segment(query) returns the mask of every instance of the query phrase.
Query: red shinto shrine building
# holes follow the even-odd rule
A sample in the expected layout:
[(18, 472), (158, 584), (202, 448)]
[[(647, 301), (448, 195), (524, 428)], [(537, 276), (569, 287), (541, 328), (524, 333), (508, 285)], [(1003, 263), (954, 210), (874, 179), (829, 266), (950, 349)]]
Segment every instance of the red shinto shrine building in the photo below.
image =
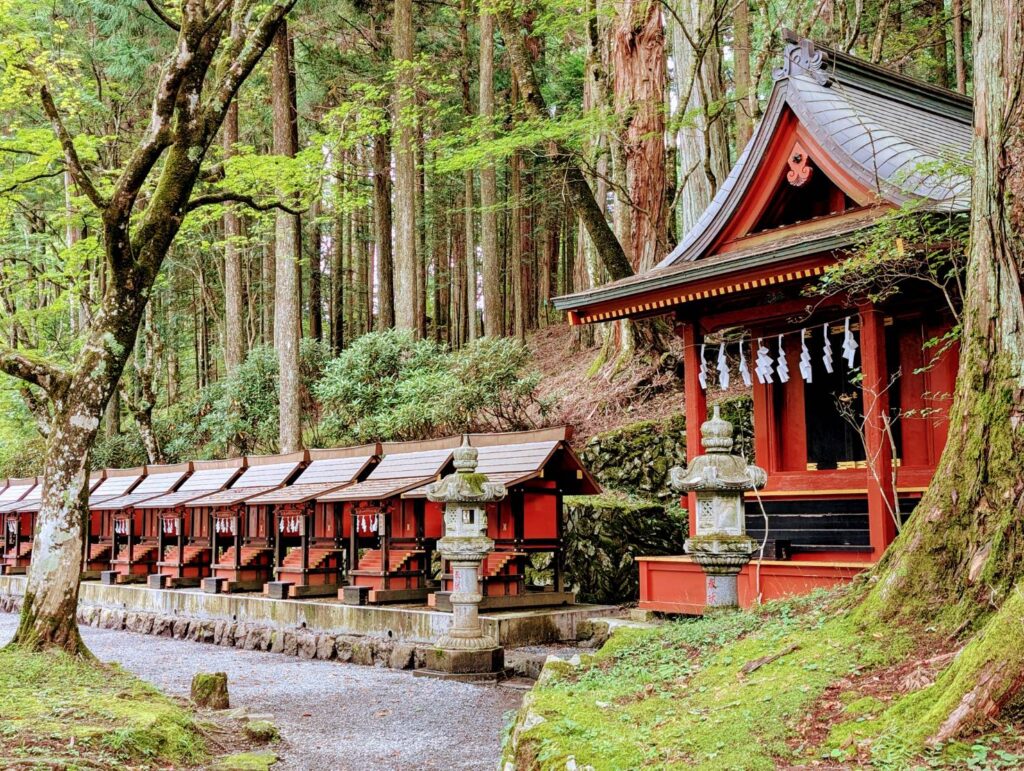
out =
[[(897, 516), (906, 516), (930, 481), (946, 439), (946, 416), (958, 365), (954, 347), (937, 356), (925, 343), (952, 328), (952, 315), (939, 292), (921, 282), (906, 284), (895, 298), (877, 304), (844, 296), (807, 296), (827, 268), (850, 256), (880, 217), (907, 204), (922, 212), (947, 213), (967, 210), (969, 181), (934, 173), (944, 160), (967, 157), (972, 136), (970, 99), (800, 40), (790, 40), (761, 124), (705, 212), (675, 250), (648, 272), (554, 300), (573, 325), (670, 314), (685, 347), (684, 378), (689, 460), (702, 451), (695, 438), (722, 380), (751, 382), (755, 463), (768, 471), (768, 482), (759, 499), (747, 496), (747, 532), (761, 541), (768, 520), (766, 559), (750, 563), (738, 577), (741, 605), (845, 582), (880, 556), (895, 537)], [(704, 574), (686, 557), (648, 557), (640, 560), (641, 607), (665, 612), (700, 613), (705, 597)]]

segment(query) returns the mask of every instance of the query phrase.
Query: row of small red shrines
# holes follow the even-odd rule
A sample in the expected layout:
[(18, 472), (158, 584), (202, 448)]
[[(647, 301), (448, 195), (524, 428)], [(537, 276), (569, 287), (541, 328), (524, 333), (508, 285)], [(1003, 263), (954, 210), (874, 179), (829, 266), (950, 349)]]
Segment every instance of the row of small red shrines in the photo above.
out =
[[(89, 523), (83, 558), (85, 576), (126, 582), (150, 579), (150, 584), (173, 587), (200, 585), (216, 591), (258, 591), (267, 585), (288, 596), (337, 594), (353, 602), (417, 602), (449, 589), (447, 575), (434, 556), (436, 542), (443, 534), (443, 506), (426, 499), (426, 486), (452, 471), (452, 455), (462, 438), (455, 436), (438, 440), (309, 450), (291, 454), (108, 470), (93, 474), (89, 505)], [(489, 509), (489, 534), (497, 546), (481, 570), (482, 589), (493, 605), (559, 604), (572, 600), (563, 590), (563, 494), (594, 494), (600, 489), (570, 448), (568, 427), (527, 432), (470, 435), (470, 443), (479, 448), (479, 472), (508, 487), (509, 496)], [(0, 515), (4, 520), (3, 571), (24, 572), (30, 563), (35, 519), (40, 507), (41, 479), (11, 479), (0, 490)], [(526, 591), (525, 572), (531, 554), (551, 553), (553, 577), (544, 596)]]

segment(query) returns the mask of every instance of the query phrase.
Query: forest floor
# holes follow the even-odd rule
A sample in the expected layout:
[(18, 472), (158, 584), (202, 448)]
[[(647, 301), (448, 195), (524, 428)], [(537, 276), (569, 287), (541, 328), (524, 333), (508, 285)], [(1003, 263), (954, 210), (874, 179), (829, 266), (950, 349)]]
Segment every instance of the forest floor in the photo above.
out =
[(644, 363), (639, 356), (625, 369), (610, 377), (610, 368), (597, 366), (602, 354), (600, 346), (580, 349), (574, 339), (574, 329), (567, 324), (557, 324), (532, 333), (526, 344), (534, 354), (534, 365), (542, 377), (538, 392), (542, 398), (553, 403), (549, 422), (569, 424), (575, 428), (575, 443), (580, 444), (595, 434), (625, 425), (645, 420), (660, 420), (683, 411), (683, 383), (680, 369), (675, 366), (681, 359), (681, 346), (675, 337), (666, 341), (670, 349), (662, 364)]
[[(500, 738), (508, 712), (518, 707), (523, 693), (500, 687), (486, 687), (415, 677), (410, 673), (365, 666), (299, 659), (275, 654), (217, 647), (193, 642), (85, 627), (81, 631), (85, 643), (102, 662), (115, 662), (171, 696), (187, 696), (194, 673), (220, 671), (227, 672), (231, 707), (268, 715), (280, 731), (282, 741), (271, 748), (281, 759), (274, 769), (467, 769), (494, 768), (500, 752)], [(0, 646), (12, 636), (17, 622), (17, 614), (0, 614)], [(0, 696), (0, 719), (5, 708)]]
[(1024, 736), (1019, 723), (993, 724), (983, 735), (926, 749), (922, 746), (932, 727), (926, 716), (931, 687), (959, 652), (947, 640), (925, 630), (863, 627), (850, 610), (850, 597), (839, 591), (768, 604), (756, 610), (665, 622), (653, 629), (621, 629), (596, 655), (583, 657), (580, 666), (548, 665), (534, 690), (527, 696), (505, 752), (516, 768), (561, 769), (571, 764), (600, 771), (627, 768), (774, 771), (778, 769), (1024, 769)]

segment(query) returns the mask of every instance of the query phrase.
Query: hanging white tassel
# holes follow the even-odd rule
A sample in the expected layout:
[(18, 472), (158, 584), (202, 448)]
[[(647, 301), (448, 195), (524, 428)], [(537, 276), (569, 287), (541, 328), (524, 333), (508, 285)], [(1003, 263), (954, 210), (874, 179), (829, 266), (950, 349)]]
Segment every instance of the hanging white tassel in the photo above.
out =
[(829, 326), (826, 322), (823, 326), (823, 338), (824, 342), (823, 355), (823, 364), (825, 369), (829, 374), (833, 373), (833, 356), (829, 333)]
[(756, 358), (756, 368), (755, 370), (760, 384), (767, 384), (773, 382), (772, 371), (772, 360), (768, 350), (763, 344), (763, 340), (759, 337)]
[(728, 390), (730, 382), (730, 376), (726, 354), (725, 343), (721, 342), (719, 348), (717, 362), (717, 368), (719, 375), (719, 385), (722, 390)]
[(780, 382), (785, 383), (789, 381), (789, 371), (785, 352), (783, 346), (783, 336), (781, 333), (778, 337), (778, 351), (776, 372)]
[(698, 374), (698, 380), (702, 390), (707, 391), (707, 373), (708, 375), (707, 365), (705, 357), (705, 345), (701, 343), (700, 350), (700, 366)]
[(750, 388), (752, 385), (752, 381), (751, 376), (747, 362), (745, 358), (745, 340), (741, 338), (739, 345), (739, 370), (745, 387)]
[(807, 346), (806, 337), (806, 330), (801, 330), (801, 351), (799, 367), (801, 375), (805, 382), (811, 383), (813, 375), (810, 354)]
[(850, 327), (850, 317), (845, 318), (844, 338), (842, 347), (843, 351), (843, 356), (847, 361), (850, 368), (854, 366), (856, 351), (859, 346), (854, 337)]

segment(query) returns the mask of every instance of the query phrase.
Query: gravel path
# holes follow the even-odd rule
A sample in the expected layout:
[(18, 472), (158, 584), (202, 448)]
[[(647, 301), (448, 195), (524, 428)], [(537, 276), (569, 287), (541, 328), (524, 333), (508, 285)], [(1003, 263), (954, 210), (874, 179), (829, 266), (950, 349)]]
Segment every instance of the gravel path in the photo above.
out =
[[(518, 708), (522, 694), (505, 688), (478, 686), (414, 677), (411, 673), (365, 666), (318, 661), (124, 632), (83, 627), (82, 636), (89, 647), (102, 661), (115, 662), (172, 695), (187, 695), (193, 674), (199, 671), (227, 671), (232, 707), (247, 707), (251, 712), (272, 713), (284, 739), (278, 750), (282, 760), (274, 769), (349, 769), (363, 771), (390, 769), (495, 769), (506, 712)], [(13, 636), (18, 616), (0, 613), (0, 645)]]

